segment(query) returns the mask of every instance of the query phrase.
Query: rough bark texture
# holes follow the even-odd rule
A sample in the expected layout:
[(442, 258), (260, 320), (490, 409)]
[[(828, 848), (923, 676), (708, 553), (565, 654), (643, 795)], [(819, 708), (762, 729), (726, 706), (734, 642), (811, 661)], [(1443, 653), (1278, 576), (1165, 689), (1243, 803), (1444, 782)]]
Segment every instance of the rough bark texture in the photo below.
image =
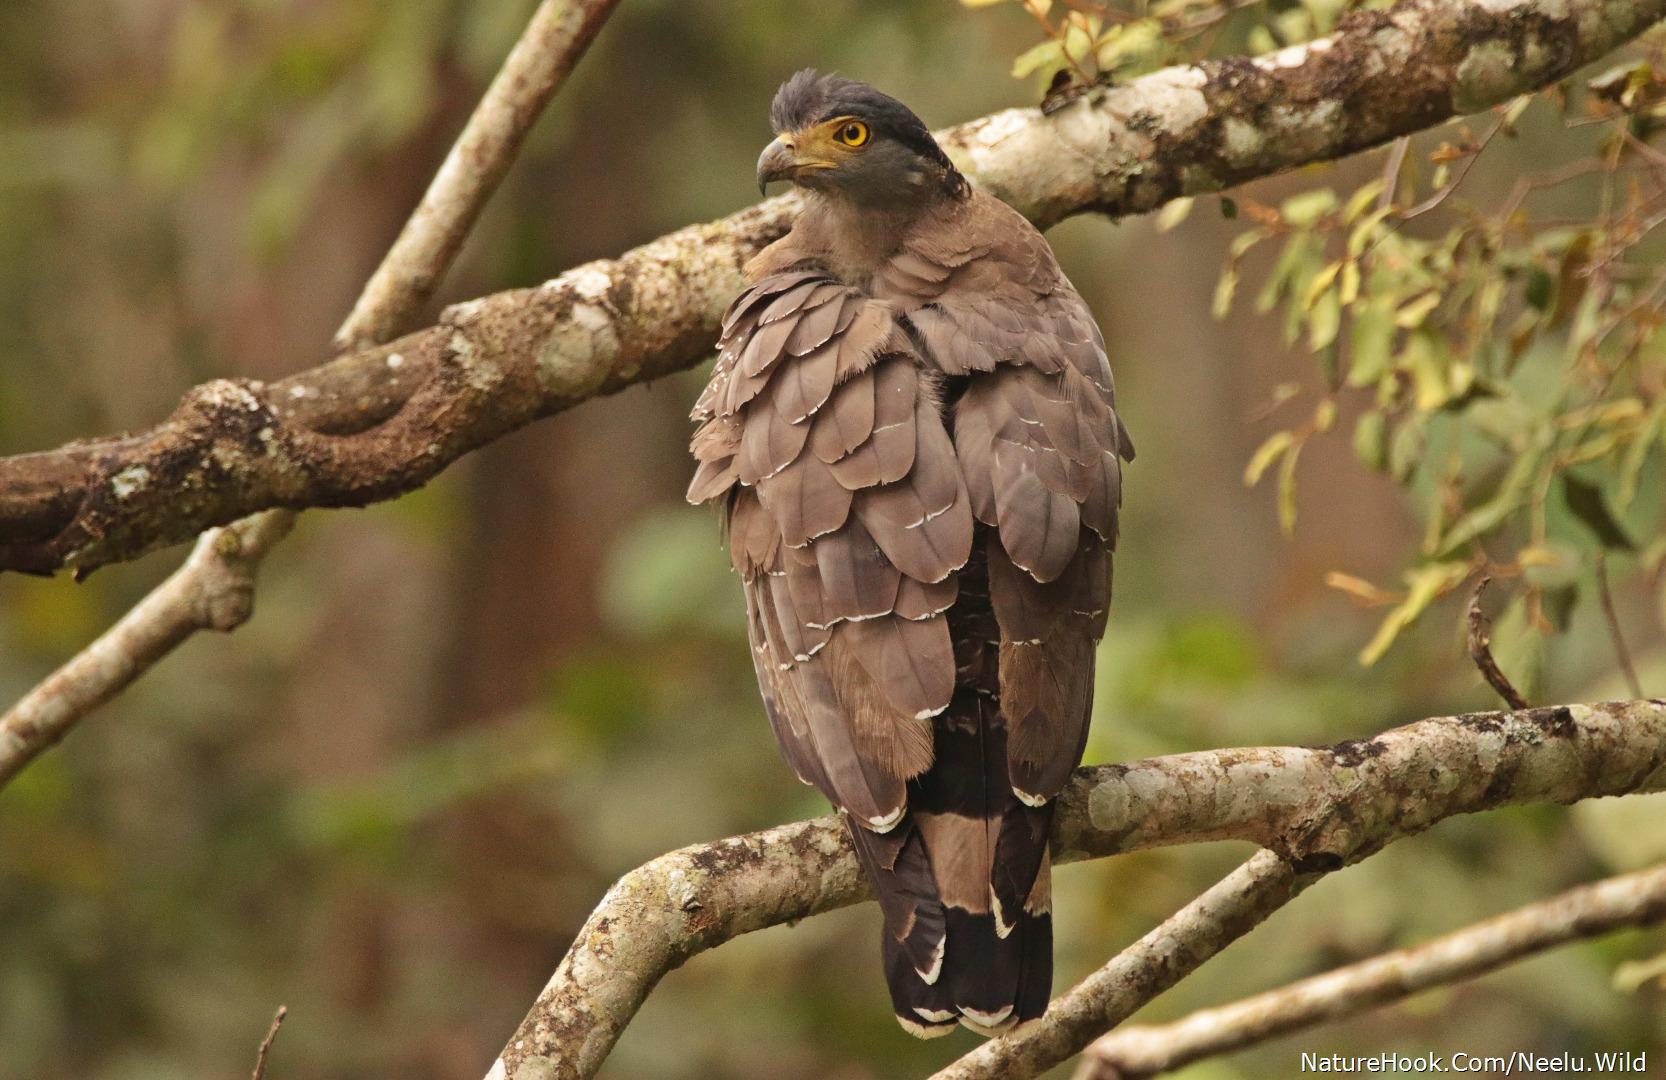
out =
[(1409, 949), (1398, 950), (1223, 1007), (1200, 1011), (1172, 1024), (1121, 1028), (1090, 1045), (1074, 1080), (1138, 1080), (1174, 1070), (1204, 1058), (1227, 1053), (1321, 1023), (1354, 1015), (1432, 987), (1469, 979), (1557, 945), (1666, 920), (1666, 867), (1658, 867), (1582, 886)]
[[(120, 561), (265, 508), (362, 505), (412, 490), (461, 455), (519, 426), (585, 399), (699, 363), (711, 347), (721, 309), (740, 286), (739, 264), (785, 229), (796, 203), (783, 196), (714, 223), (681, 230), (623, 256), (578, 268), (538, 288), (508, 291), (452, 308), (438, 325), (274, 384), (219, 379), (190, 391), (170, 419), (148, 432), (0, 460), (0, 568), (41, 572)], [(1405, 0), (1390, 10), (1353, 14), (1329, 37), (1258, 59), (1230, 59), (1158, 72), (1122, 87), (1095, 90), (1049, 116), (1032, 109), (1009, 110), (942, 132), (943, 145), (974, 179), (1044, 226), (1078, 212), (1139, 213), (1178, 195), (1205, 192), (1366, 148), (1552, 82), (1637, 34), (1666, 14), (1666, 0)]]
[[(1037, 1027), (998, 1039), (973, 1054), (973, 1070), (944, 1076), (1023, 1076), (1061, 1061), (1109, 1026), (1105, 1018), (1162, 990), (1184, 957), (1193, 968), (1310, 881), (1448, 817), (1517, 803), (1554, 802), (1666, 789), (1666, 700), (1435, 718), (1329, 748), (1254, 748), (1197, 753), (1080, 769), (1061, 799), (1053, 843), (1061, 861), (1098, 857), (1141, 848), (1224, 839), (1250, 840), (1270, 850), (1176, 917), (1189, 927), (1212, 911), (1211, 933), (1198, 940), (1168, 923), (1107, 969), (1060, 1017), (1072, 1018), (1059, 1034)], [(670, 853), (624, 876), (602, 900), (495, 1066), (493, 1075), (511, 1080), (590, 1078), (660, 977), (692, 956), (737, 935), (867, 899), (870, 895), (840, 823), (830, 816)]]

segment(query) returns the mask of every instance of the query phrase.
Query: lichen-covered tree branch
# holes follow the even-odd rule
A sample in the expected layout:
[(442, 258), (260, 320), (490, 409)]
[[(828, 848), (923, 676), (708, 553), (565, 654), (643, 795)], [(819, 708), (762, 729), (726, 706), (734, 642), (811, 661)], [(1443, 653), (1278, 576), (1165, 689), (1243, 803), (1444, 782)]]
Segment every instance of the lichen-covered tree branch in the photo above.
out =
[[(723, 306), (741, 285), (740, 263), (785, 230), (795, 202), (779, 197), (710, 224), (683, 229), (614, 259), (581, 266), (536, 288), (512, 290), (455, 306), (435, 326), (274, 383), (219, 379), (189, 391), (171, 417), (151, 430), (0, 460), (0, 570), (93, 569), (265, 509), (365, 505), (419, 487), (458, 457), (530, 422), (592, 397), (692, 366), (709, 352)], [(975, 180), (1044, 227), (1074, 213), (1139, 214), (1176, 197), (1213, 191), (1305, 164), (1342, 157), (1549, 84), (1641, 33), (1666, 13), (1666, 0), (1404, 0), (1388, 10), (1355, 13), (1326, 38), (1254, 60), (1208, 61), (1088, 93), (1048, 116), (1035, 109), (1008, 110), (942, 132), (944, 147)]]
[[(956, 1078), (1033, 1076), (1067, 1058), (1178, 978), (1175, 956), (1192, 955), (1194, 967), (1313, 880), (1453, 816), (1526, 803), (1571, 803), (1582, 799), (1666, 790), (1666, 700), (1436, 718), (1327, 748), (1269, 747), (1212, 751), (1080, 769), (1062, 797), (1053, 843), (1064, 862), (1147, 848), (1228, 839), (1253, 842), (1268, 853), (1168, 931), (1153, 934), (1083, 990), (1062, 997), (1045, 1020), (988, 1043), (942, 1075)], [(603, 899), (507, 1046), (492, 1075), (510, 1079), (592, 1077), (661, 976), (693, 957), (741, 934), (838, 908), (871, 897), (842, 824), (830, 816), (669, 853), (624, 876)], [(1213, 946), (1195, 954), (1196, 939), (1209, 939)]]
[[(537, 117), (606, 22), (618, 0), (543, 0), (391, 249), (386, 254), (335, 336), (343, 348), (380, 344), (410, 322), (447, 269)], [(293, 527), (295, 514), (290, 508), (262, 510), (223, 529), (205, 531), (185, 563), (113, 626), (0, 715), (0, 789), (89, 712), (113, 697), (195, 632), (205, 629), (233, 631), (252, 614), (255, 575), (263, 558)], [(140, 465), (130, 479), (149, 476), (148, 467)]]

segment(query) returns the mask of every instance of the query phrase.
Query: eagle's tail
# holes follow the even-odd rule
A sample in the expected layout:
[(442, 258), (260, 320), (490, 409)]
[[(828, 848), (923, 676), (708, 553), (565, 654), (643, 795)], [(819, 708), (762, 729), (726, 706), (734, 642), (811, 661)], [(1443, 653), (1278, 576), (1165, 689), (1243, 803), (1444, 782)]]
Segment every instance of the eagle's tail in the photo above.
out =
[(982, 1034), (995, 1034), (1045, 1012), (1051, 990), (1052, 938), (1047, 840), (1053, 815), (1053, 805), (1030, 806), (1014, 795), (1007, 777), (1004, 727), (994, 699), (969, 687), (957, 692), (951, 707), (937, 719), (933, 768), (909, 784), (909, 814), (890, 832), (879, 835), (852, 823), (851, 829), (863, 866), (876, 888), (884, 914), (883, 963), (898, 1023), (915, 1035), (928, 1038), (947, 1033), (958, 1022)]

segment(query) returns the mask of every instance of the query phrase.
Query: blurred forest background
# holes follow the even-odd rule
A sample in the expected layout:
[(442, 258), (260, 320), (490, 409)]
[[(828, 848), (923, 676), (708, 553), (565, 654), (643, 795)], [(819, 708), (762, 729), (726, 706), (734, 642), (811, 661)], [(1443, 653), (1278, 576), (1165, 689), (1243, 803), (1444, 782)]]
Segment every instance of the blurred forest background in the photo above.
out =
[[(361, 512), (313, 512), (265, 567), (255, 620), (231, 637), (201, 635), (0, 793), (0, 1078), (132, 1080), (245, 1076), (276, 1004), (291, 1009), (269, 1066), (272, 1079), (478, 1077), (519, 1020), (589, 910), (618, 874), (667, 849), (825, 811), (776, 757), (745, 650), (742, 604), (708, 513), (682, 505), (695, 372), (590, 404), (490, 445), (414, 496)], [(218, 375), (278, 377), (322, 360), (331, 335), (533, 7), (529, 0), (12, 0), (0, 6), (0, 453), (16, 453), (161, 419), (187, 386)], [(1079, 217), (1053, 230), (1052, 243), (1103, 324), (1140, 460), (1128, 472), (1124, 533), (1089, 762), (1246, 744), (1330, 742), (1429, 716), (1495, 706), (1461, 649), (1461, 597), (1443, 600), (1371, 668), (1356, 659), (1382, 617), (1324, 584), (1327, 572), (1393, 581), (1421, 536), (1400, 487), (1356, 462), (1345, 423), (1306, 446), (1294, 536), (1282, 535), (1272, 492), (1244, 486), (1245, 462), (1278, 423), (1278, 386), (1315, 383), (1314, 363), (1246, 303), (1218, 322), (1209, 313), (1228, 245), (1243, 228), (1208, 202), (1173, 229)], [(445, 302), (534, 281), (749, 203), (772, 90), (798, 66), (830, 68), (880, 84), (938, 126), (1039, 98), (1037, 81), (1007, 75), (1039, 30), (1015, 5), (978, 12), (946, 0), (633, 0), (621, 6), (509, 177), (442, 292)], [(1434, 934), (1666, 852), (1666, 805), (1658, 797), (1456, 819), (1325, 882), (1147, 1010), (1162, 1019)], [(602, 1073), (612, 1079), (918, 1077), (969, 1046), (970, 1034), (921, 1045), (895, 1029), (877, 965), (876, 910), (861, 906), (737, 940), (665, 979)], [(1292, 1076), (1298, 1051), (1636, 1049), (1666, 1058), (1666, 990), (1614, 982), (1622, 964), (1666, 950), (1659, 930), (1562, 950), (1492, 977), (1184, 1073), (1191, 1080)], [(1149, 852), (1060, 870), (1057, 881), (1061, 989), (1197, 893), (1246, 854), (1240, 844)], [(120, 615), (181, 558), (174, 550), (86, 581), (0, 578), (0, 693), (9, 702)], [(1627, 698), (1593, 594), (1584, 593), (1535, 680), (1538, 703)], [(1588, 152), (1556, 119), (1527, 117), (1519, 137), (1488, 151), (1465, 186), (1475, 202), (1498, 201), (1521, 171)], [(1666, 692), (1661, 596), (1617, 560), (1615, 600), (1647, 691)], [(1241, 196), (1271, 205), (1317, 182), (1311, 173), (1259, 183)], [(1334, 168), (1324, 182), (1355, 188), (1381, 171), (1381, 152)], [(1642, 490), (1666, 488), (1656, 460)], [(1271, 251), (1245, 260), (1264, 277)]]

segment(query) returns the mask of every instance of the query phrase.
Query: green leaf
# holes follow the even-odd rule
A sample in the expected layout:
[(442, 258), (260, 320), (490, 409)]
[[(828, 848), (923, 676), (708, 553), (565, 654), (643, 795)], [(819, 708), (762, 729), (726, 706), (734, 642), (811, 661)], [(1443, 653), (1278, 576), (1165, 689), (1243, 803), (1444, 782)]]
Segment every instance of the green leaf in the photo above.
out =
[(1338, 205), (1338, 199), (1334, 191), (1328, 188), (1319, 188), (1287, 198), (1281, 206), (1280, 216), (1287, 224), (1299, 228), (1309, 228), (1316, 224), (1320, 218), (1336, 209)]
[(1622, 511), (1629, 509), (1636, 497), (1641, 472), (1662, 434), (1666, 434), (1666, 400), (1656, 404), (1645, 419), (1634, 432), (1620, 465), (1619, 482), (1615, 500), (1617, 507)]
[(1353, 227), (1349, 235), (1347, 246), (1347, 256), (1352, 259), (1359, 259), (1367, 249), (1381, 234), (1384, 221), (1395, 211), (1392, 206), (1375, 210)]
[(1388, 464), (1386, 419), (1382, 411), (1372, 410), (1361, 415), (1356, 422), (1353, 437), (1353, 449), (1358, 460), (1368, 468), (1378, 471), (1386, 469)]
[(1335, 342), (1340, 329), (1342, 306), (1338, 294), (1332, 290), (1326, 290), (1311, 311), (1309, 325), (1309, 348), (1316, 352), (1326, 349)]
[(1217, 283), (1211, 306), (1211, 315), (1218, 320), (1223, 319), (1229, 314), (1239, 279), (1239, 271), (1234, 263), (1224, 269)]
[(1038, 71), (1064, 68), (1070, 66), (1064, 51), (1062, 39), (1049, 39), (1038, 44), (1023, 52), (1014, 60), (1010, 74), (1015, 78), (1024, 78)]
[(1339, 260), (1328, 263), (1309, 283), (1302, 298), (1302, 306), (1310, 310), (1316, 305), (1320, 298), (1336, 281), (1343, 263)]
[(1317, 260), (1319, 253), (1318, 245), (1311, 233), (1300, 232), (1291, 235), (1275, 263), (1256, 301), (1256, 310), (1261, 313), (1269, 313), (1291, 290), (1293, 280), (1312, 262)]
[(1426, 565), (1407, 572), (1408, 595), (1385, 618), (1375, 635), (1360, 653), (1359, 662), (1364, 666), (1372, 666), (1387, 652), (1402, 631), (1414, 623), (1435, 600), (1461, 583), (1471, 573), (1467, 562), (1440, 562)]
[(1599, 487), (1571, 473), (1563, 473), (1562, 477), (1566, 502), (1573, 514), (1593, 532), (1603, 547), (1612, 550), (1636, 551), (1636, 545), (1610, 511)]
[(1375, 385), (1390, 369), (1391, 349), (1396, 329), (1391, 314), (1381, 303), (1371, 302), (1354, 310), (1351, 328), (1351, 352), (1347, 383), (1355, 388)]
[(1430, 313), (1440, 305), (1443, 296), (1437, 291), (1430, 291), (1406, 304), (1395, 313), (1394, 324), (1403, 329), (1414, 329), (1422, 326)]
[(1357, 259), (1349, 259), (1344, 263), (1341, 274), (1339, 288), (1339, 298), (1344, 306), (1351, 306), (1355, 304), (1359, 297), (1361, 286), (1361, 273)]
[(1502, 615), (1494, 624), (1491, 636), (1493, 656), (1500, 668), (1527, 700), (1532, 701), (1540, 696), (1546, 653), (1546, 639), (1528, 617), (1525, 599), (1518, 595), (1508, 605)]
[(1229, 220), (1238, 218), (1238, 208), (1236, 202), (1231, 197), (1223, 196), (1219, 199), (1220, 210), (1222, 217)]
[(1258, 483), (1268, 468), (1295, 444), (1295, 435), (1289, 431), (1279, 431), (1268, 437), (1253, 454), (1245, 469), (1244, 482), (1246, 486), (1253, 486)]
[(1441, 408), (1450, 396), (1446, 367), (1442, 364), (1445, 341), (1431, 333), (1417, 333), (1408, 336), (1405, 348), (1398, 365), (1410, 375), (1415, 392), (1415, 404), (1420, 411), (1431, 412)]
[(1538, 474), (1546, 448), (1543, 440), (1537, 440), (1531, 450), (1516, 457), (1492, 496), (1484, 503), (1463, 513), (1439, 543), (1435, 553), (1442, 556), (1450, 554), (1465, 544), (1496, 529), (1526, 503)]
[(1414, 414), (1401, 420), (1397, 425), (1390, 443), (1389, 458), (1389, 474), (1400, 484), (1406, 483), (1423, 460), (1427, 439), (1427, 417), (1423, 414)]
[(1373, 205), (1385, 189), (1385, 181), (1379, 176), (1356, 190), (1346, 203), (1343, 213), (1343, 222), (1351, 225)]
[(1293, 536), (1297, 517), (1296, 494), (1296, 466), (1303, 445), (1299, 442), (1290, 447), (1283, 457), (1280, 468), (1277, 505), (1280, 527), (1286, 537)]
[(1096, 43), (1095, 56), (1101, 69), (1126, 77), (1149, 73), (1163, 66), (1170, 54), (1169, 44), (1163, 36), (1162, 25), (1157, 19), (1148, 18), (1111, 27)]
[(1542, 266), (1534, 265), (1528, 270), (1523, 295), (1525, 302), (1532, 307), (1542, 312), (1550, 310), (1555, 294), (1555, 281)]

